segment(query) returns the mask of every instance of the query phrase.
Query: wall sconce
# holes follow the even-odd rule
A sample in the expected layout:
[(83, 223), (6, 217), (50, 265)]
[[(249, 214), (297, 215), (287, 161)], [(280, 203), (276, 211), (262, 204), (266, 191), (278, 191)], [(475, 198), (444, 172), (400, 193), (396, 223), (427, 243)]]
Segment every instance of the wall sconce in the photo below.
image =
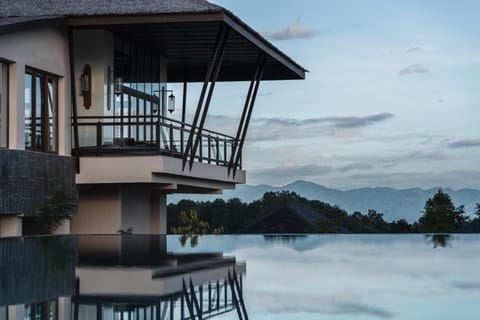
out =
[(173, 113), (175, 109), (175, 96), (173, 94), (173, 90), (168, 90), (172, 92), (171, 93), (168, 98), (168, 111), (171, 113)]
[(91, 88), (91, 68), (89, 64), (86, 64), (83, 69), (80, 80), (80, 90), (84, 100), (83, 104), (86, 109), (89, 109), (91, 106), (92, 95)]
[(164, 100), (165, 102), (165, 93), (170, 92), (170, 94), (168, 97), (167, 106), (167, 110), (171, 113), (173, 113), (175, 110), (175, 97), (173, 94), (173, 90), (168, 90), (164, 88), (160, 89), (162, 90), (156, 90), (153, 92), (161, 92), (162, 94), (162, 100), (161, 98), (162, 104)]
[(121, 95), (123, 92), (123, 79), (121, 77), (118, 77), (114, 78), (114, 93), (117, 95)]

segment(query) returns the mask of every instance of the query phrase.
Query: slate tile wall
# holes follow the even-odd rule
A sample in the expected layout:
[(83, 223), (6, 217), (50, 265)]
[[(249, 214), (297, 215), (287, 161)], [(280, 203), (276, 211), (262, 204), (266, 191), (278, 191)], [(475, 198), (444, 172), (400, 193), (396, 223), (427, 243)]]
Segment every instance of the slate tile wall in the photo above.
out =
[(44, 153), (20, 150), (0, 149), (0, 215), (4, 214), (21, 213), (27, 216), (33, 216), (37, 214), (38, 210), (46, 201), (48, 196), (58, 187), (62, 185), (68, 190), (77, 194), (75, 183), (75, 158)]

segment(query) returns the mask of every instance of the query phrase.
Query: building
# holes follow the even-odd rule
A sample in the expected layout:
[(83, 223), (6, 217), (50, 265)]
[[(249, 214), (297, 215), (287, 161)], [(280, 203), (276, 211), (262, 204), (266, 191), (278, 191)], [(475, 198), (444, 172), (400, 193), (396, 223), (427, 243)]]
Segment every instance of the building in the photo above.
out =
[[(275, 47), (228, 10), (203, 0), (153, 0), (84, 1), (36, 0), (0, 1), (0, 236), (19, 235), (27, 228), (34, 229), (39, 206), (60, 186), (72, 192), (78, 192), (78, 212), (70, 222), (66, 221), (58, 231), (64, 233), (112, 233), (130, 228), (136, 233), (153, 234), (166, 233), (166, 195), (173, 193), (217, 193), (245, 182), (246, 173), (241, 164), (243, 146), (260, 80), (304, 79), (306, 70)], [(205, 121), (217, 81), (244, 81), (250, 83), (245, 103), (238, 106), (238, 128), (234, 137), (205, 127)], [(202, 83), (201, 95), (194, 101), (186, 101), (188, 83)], [(170, 119), (167, 112), (174, 108), (175, 95), (184, 97), (175, 112), (181, 112), (181, 121)], [(183, 92), (170, 92), (168, 84), (183, 83)], [(192, 122), (185, 121), (187, 112), (194, 113)]]

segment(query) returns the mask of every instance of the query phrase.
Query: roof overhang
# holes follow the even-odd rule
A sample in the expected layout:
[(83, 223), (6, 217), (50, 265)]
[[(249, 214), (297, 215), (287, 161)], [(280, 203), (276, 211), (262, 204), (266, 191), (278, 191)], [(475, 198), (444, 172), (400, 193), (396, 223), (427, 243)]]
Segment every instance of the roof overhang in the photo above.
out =
[(128, 41), (133, 45), (155, 51), (168, 59), (168, 82), (197, 82), (204, 81), (205, 73), (214, 51), (220, 28), (225, 25), (230, 32), (218, 81), (246, 81), (251, 80), (255, 70), (259, 53), (266, 53), (266, 58), (262, 80), (269, 80), (305, 79), (306, 70), (231, 13), (225, 10), (217, 12), (190, 14), (162, 14), (138, 16), (82, 16), (70, 17), (66, 19), (67, 26), (74, 28), (105, 28), (113, 32), (116, 36)]

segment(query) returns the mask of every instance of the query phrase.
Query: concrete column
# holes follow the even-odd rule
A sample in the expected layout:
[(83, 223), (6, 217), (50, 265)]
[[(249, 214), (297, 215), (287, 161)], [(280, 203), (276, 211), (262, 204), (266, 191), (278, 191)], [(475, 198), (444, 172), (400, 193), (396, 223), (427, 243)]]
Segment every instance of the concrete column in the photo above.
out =
[(64, 219), (62, 222), (62, 223), (54, 232), (55, 235), (63, 235), (70, 234), (70, 228), (71, 224), (70, 219)]
[(25, 65), (21, 63), (12, 63), (9, 68), (9, 146), (10, 149), (25, 149), (25, 86), (24, 82), (25, 76)]
[(140, 188), (126, 188), (121, 190), (121, 229), (125, 231), (130, 229), (133, 234), (150, 234), (150, 191)]
[(116, 189), (112, 190), (96, 190), (80, 191), (79, 196), (78, 215), (72, 216), (71, 225), (71, 234), (116, 234), (119, 229), (121, 229), (121, 193)]
[(24, 320), (25, 316), (25, 305), (21, 304), (23, 305), (14, 305), (8, 306), (8, 319), (11, 320)]
[(17, 216), (0, 216), (0, 238), (5, 237), (10, 237), (21, 236), (22, 234), (22, 218)]
[(62, 297), (58, 298), (58, 320), (71, 320), (71, 298), (69, 297)]
[(150, 214), (150, 234), (167, 234), (167, 198), (166, 194), (156, 191), (152, 191), (151, 197)]

